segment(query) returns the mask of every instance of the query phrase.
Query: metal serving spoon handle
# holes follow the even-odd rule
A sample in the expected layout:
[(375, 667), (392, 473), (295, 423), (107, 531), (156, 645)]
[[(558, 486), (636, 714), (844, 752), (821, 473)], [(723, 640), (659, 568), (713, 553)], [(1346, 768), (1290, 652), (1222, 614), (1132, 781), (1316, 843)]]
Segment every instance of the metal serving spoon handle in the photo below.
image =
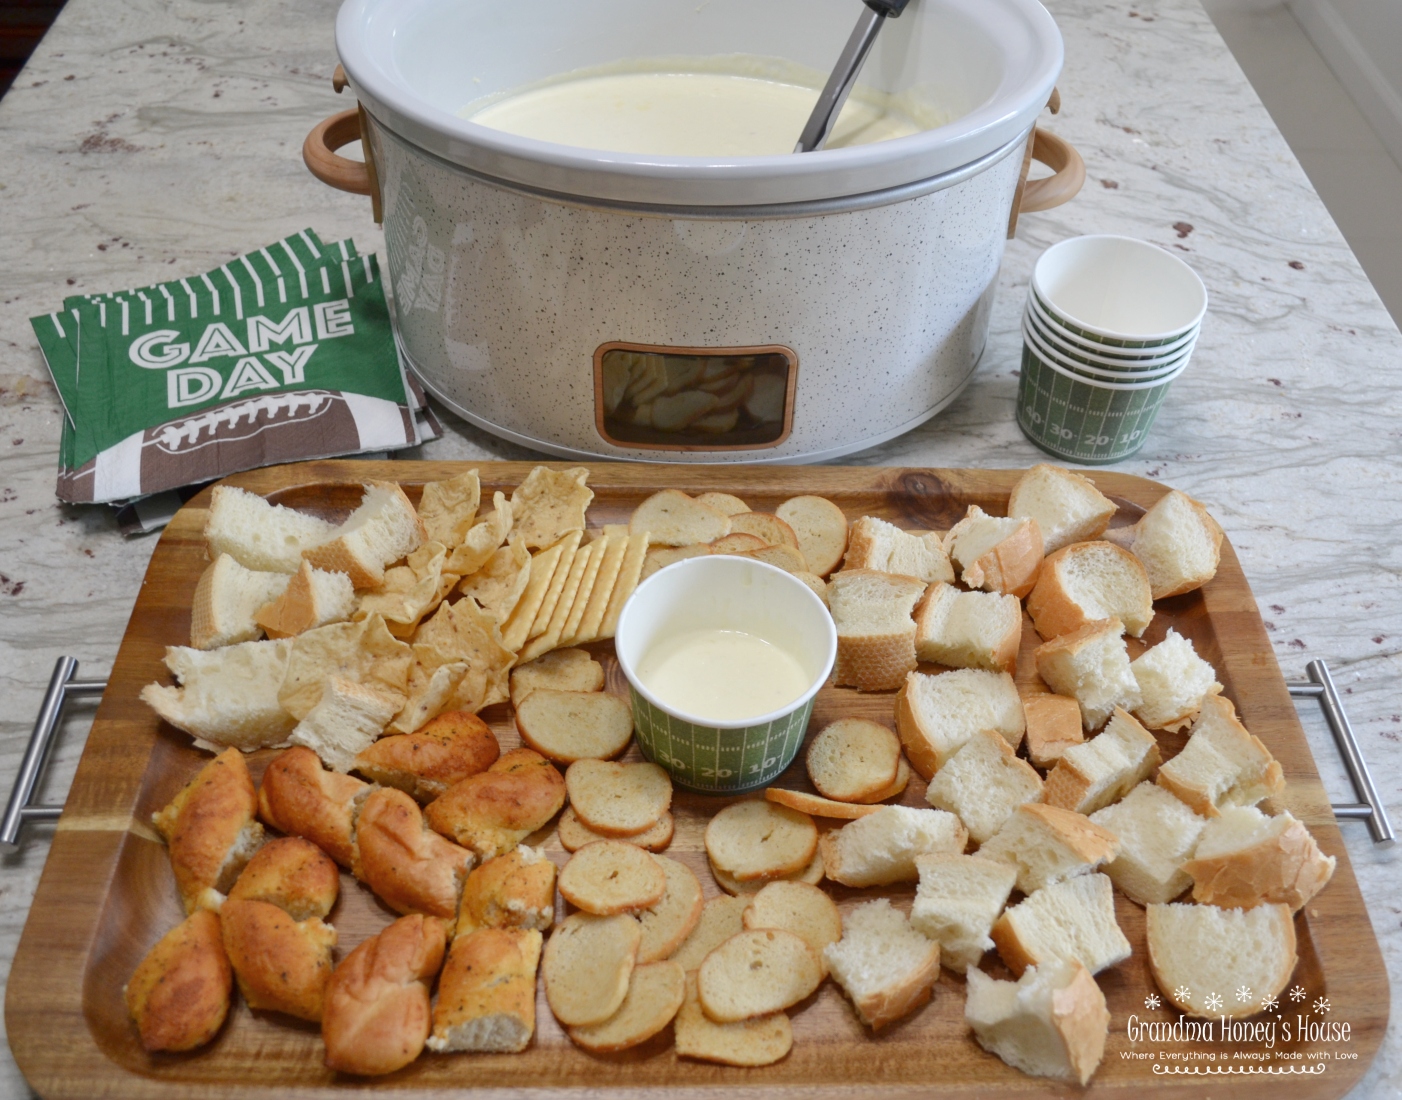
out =
[(822, 92), (795, 148), (794, 153), (822, 150), (841, 111), (880, 29), (887, 17), (898, 18), (910, 0), (864, 0), (865, 7)]

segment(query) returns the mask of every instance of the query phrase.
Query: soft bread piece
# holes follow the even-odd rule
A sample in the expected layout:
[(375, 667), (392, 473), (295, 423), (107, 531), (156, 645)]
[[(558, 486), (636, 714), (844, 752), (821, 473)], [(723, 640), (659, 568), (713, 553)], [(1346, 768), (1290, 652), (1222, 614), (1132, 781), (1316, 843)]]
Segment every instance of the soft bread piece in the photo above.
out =
[(180, 686), (172, 687), (151, 683), (142, 688), (140, 698), (167, 722), (193, 736), (202, 747), (235, 746), (246, 751), (284, 745), (297, 719), (284, 710), (277, 696), (292, 652), (290, 641), (251, 641), (227, 646), (208, 652), (185, 647), (167, 647), (165, 662)]
[(849, 997), (862, 1022), (876, 1031), (928, 1002), (939, 971), (940, 945), (911, 928), (905, 914), (891, 906), (889, 899), (882, 898), (861, 904), (849, 912), (843, 924), (841, 940), (826, 947), (824, 957), (833, 977)]
[(485, 771), (456, 783), (426, 808), (427, 820), (433, 828), (486, 859), (507, 852), (550, 821), (564, 804), (566, 792), (564, 779), (548, 760), (529, 749), (517, 749), (504, 755)]
[(1027, 599), (1027, 610), (1039, 635), (1047, 640), (1079, 629), (1088, 623), (1113, 618), (1119, 619), (1134, 637), (1141, 637), (1154, 615), (1149, 579), (1143, 566), (1133, 554), (1107, 541), (1092, 541), (1071, 544), (1051, 554), (1044, 560), (1035, 585)]
[(761, 1066), (773, 1064), (785, 1057), (792, 1047), (792, 1028), (787, 1013), (778, 1012), (733, 1023), (718, 1023), (709, 1018), (703, 1010), (699, 1001), (697, 972), (688, 972), (685, 999), (675, 1019), (675, 1045), (678, 1056), (734, 1066)]
[(917, 659), (954, 668), (978, 668), (1011, 674), (1015, 672), (1022, 631), (1022, 608), (1018, 599), (1010, 595), (980, 592), (961, 592), (948, 584), (936, 583), (930, 586), (915, 612)]
[(218, 912), (229, 889), (265, 839), (262, 826), (255, 820), (258, 806), (255, 788), (241, 752), (230, 748), (208, 762), (166, 807), (152, 815), (153, 824), (167, 844), (176, 884), (187, 914), (204, 907)]
[(1061, 880), (1091, 872), (1117, 855), (1119, 844), (1114, 834), (1080, 814), (1059, 807), (1028, 802), (1016, 808), (999, 831), (979, 848), (979, 854), (985, 858), (999, 859), (1012, 863), (1018, 870), (1017, 888), (1028, 894)]
[(886, 521), (865, 515), (854, 522), (848, 535), (844, 570), (866, 569), (914, 577), (926, 582), (953, 582), (954, 572), (940, 534), (907, 532)]
[(896, 700), (897, 727), (911, 765), (928, 780), (978, 731), (993, 731), (1004, 737), (1015, 750), (1026, 728), (1022, 704), (1012, 675), (984, 670), (962, 669), (935, 675), (911, 673)]
[(1249, 733), (1237, 718), (1233, 704), (1222, 695), (1208, 695), (1204, 700), (1188, 741), (1181, 752), (1161, 766), (1156, 781), (1203, 816), (1216, 816), (1222, 806), (1253, 805), (1265, 798), (1279, 795), (1284, 789), (1283, 770), (1260, 740)]
[(1129, 958), (1133, 950), (1116, 923), (1112, 882), (1104, 874), (1090, 874), (1055, 883), (1033, 893), (1021, 903), (1006, 910), (994, 925), (990, 934), (1004, 963), (1018, 976), (1029, 966), (1040, 966), (1058, 957), (1079, 960), (1092, 974)]
[[(1261, 1003), (1279, 996), (1289, 981), (1297, 963), (1296, 938), (1291, 911), (1287, 905), (1264, 905), (1248, 910), (1186, 904), (1150, 904), (1146, 910), (1146, 937), (1151, 973), (1166, 999), (1186, 1015), (1208, 1018), (1224, 1015), (1255, 1015)], [(1209, 991), (1234, 989), (1244, 986), (1252, 990), (1253, 1000), (1244, 1005), (1227, 996), (1222, 1003), (1208, 1006)]]
[(327, 1068), (362, 1075), (388, 1074), (413, 1062), (423, 1049), (431, 1027), (430, 986), (443, 961), (446, 939), (443, 923), (430, 917), (414, 915), (402, 917), (356, 947), (336, 969), (327, 989), (321, 1027)]
[(294, 729), (288, 739), (294, 744), (312, 749), (331, 770), (344, 773), (352, 769), (359, 753), (371, 747), (400, 708), (403, 698), (386, 695), (370, 687), (332, 675), (325, 681), (319, 701)]
[[(870, 804), (838, 802), (805, 792), (784, 788), (770, 787), (764, 793), (766, 800), (815, 817), (824, 817), (845, 820), (853, 820), (870, 815), (880, 808), (879, 804)], [(910, 766), (904, 765), (908, 775)]]
[(989, 934), (995, 921), (1003, 911), (1016, 880), (1016, 869), (1007, 863), (968, 855), (929, 854), (918, 858), (919, 885), (910, 915), (911, 927), (940, 945), (940, 962), (948, 969), (960, 974), (977, 967), (983, 954), (994, 946)]
[(980, 1045), (1024, 1073), (1087, 1084), (1103, 1057), (1110, 1015), (1102, 992), (1084, 965), (1053, 959), (1039, 967), (1028, 969), (1017, 983), (996, 980), (976, 970), (970, 970), (965, 1015)]
[(575, 913), (566, 918), (553, 932), (545, 948), (542, 965), (542, 972), (547, 1000), (556, 1019), (567, 1027), (600, 1024), (609, 1019), (620, 1007), (626, 995), (641, 939), (639, 922), (630, 915), (598, 916), (585, 913)]
[(788, 1008), (809, 996), (823, 980), (824, 972), (817, 955), (802, 937), (782, 929), (764, 929), (745, 930), (727, 939), (707, 956), (697, 972), (698, 993), (703, 1012), (713, 1020), (722, 1023), (737, 1022)]
[(482, 863), (468, 874), (463, 890), (456, 933), (460, 935), (475, 928), (521, 928), (546, 931), (553, 921), (556, 867), (541, 850), (520, 844), (516, 849)]
[(450, 711), (439, 715), (413, 733), (392, 735), (380, 738), (356, 756), (352, 768), (375, 782), (403, 790), (422, 803), (427, 803), (440, 795), (456, 782), (479, 773), (492, 765), (500, 756), (499, 742), (486, 723), (469, 711)]
[(1202, 505), (1182, 492), (1175, 490), (1162, 497), (1128, 532), (1122, 543), (1143, 563), (1149, 578), (1154, 600), (1193, 591), (1211, 580), (1218, 567), (1223, 531)]
[(712, 491), (699, 494), (695, 497), (696, 501), (714, 509), (728, 516), (750, 511), (750, 507), (742, 500), (732, 494)]
[(598, 692), (603, 690), (605, 682), (603, 667), (585, 649), (565, 648), (551, 651), (534, 660), (513, 668), (510, 675), (510, 691), (513, 706), (518, 707), (529, 693), (539, 688), (575, 692)]
[(357, 606), (354, 588), (348, 575), (338, 572), (326, 572), (312, 567), (311, 563), (304, 560), (286, 585), (279, 596), (255, 611), (254, 620), (271, 639), (291, 637), (317, 627), (350, 619)]
[(228, 900), (259, 900), (278, 906), (295, 921), (327, 917), (339, 895), (339, 873), (335, 862), (310, 841), (295, 836), (271, 839), (250, 860), (229, 892)]
[(676, 490), (667, 489), (655, 493), (642, 502), (633, 512), (629, 525), (630, 535), (646, 533), (652, 546), (687, 546), (711, 542), (729, 533), (732, 521), (729, 516)]
[(1119, 854), (1102, 869), (1125, 896), (1141, 905), (1170, 902), (1191, 885), (1191, 878), (1183, 869), (1184, 863), (1190, 858), (1207, 821), (1163, 788), (1148, 781), (1141, 783), (1120, 801), (1092, 814), (1090, 820), (1114, 833), (1120, 842)]
[(628, 701), (619, 696), (599, 691), (556, 690), (542, 687), (532, 691), (516, 705), (515, 724), (525, 744), (553, 760), (566, 764), (585, 759), (607, 759), (622, 753), (630, 741), (633, 731), (633, 715)]
[(187, 1051), (209, 1043), (222, 1026), (230, 1005), (232, 971), (222, 943), (219, 918), (210, 910), (197, 910), (159, 940), (144, 957), (123, 990), (124, 1000), (137, 1028), (143, 1048), (148, 1051)]
[(822, 835), (820, 848), (827, 877), (848, 886), (861, 887), (915, 881), (918, 877), (916, 861), (922, 855), (933, 853), (962, 854), (968, 839), (967, 831), (956, 815), (944, 811), (897, 806), (883, 806), (877, 812)]
[(685, 998), (686, 972), (677, 964), (665, 961), (636, 965), (630, 977), (628, 991), (618, 1011), (606, 1021), (597, 1025), (570, 1028), (568, 1032), (572, 1041), (586, 1050), (601, 1052), (615, 1052), (636, 1046), (662, 1031), (675, 1017)]
[(697, 970), (706, 956), (723, 942), (744, 929), (743, 916), (752, 899), (750, 895), (736, 896), (723, 895), (705, 901), (697, 925), (670, 957), (688, 972)]
[(314, 516), (268, 502), (263, 498), (245, 490), (218, 484), (212, 491), (203, 534), (212, 560), (227, 553), (247, 569), (292, 574), (299, 570), (303, 551), (334, 537), (335, 526)]
[(696, 876), (686, 865), (666, 857), (656, 857), (656, 862), (663, 871), (666, 885), (662, 899), (636, 914), (642, 933), (637, 961), (640, 965), (669, 958), (691, 934), (700, 920), (704, 905), (702, 888)]
[(314, 1022), (321, 1021), (326, 987), (333, 971), (332, 950), (337, 941), (336, 930), (316, 917), (298, 922), (277, 905), (265, 901), (230, 899), (224, 903), (220, 913), (222, 940), (242, 996), (251, 1009), (276, 1011)]
[[(573, 806), (567, 806), (558, 821), (557, 828), (561, 846), (568, 852), (573, 852), (597, 840), (609, 839), (605, 834), (593, 831), (580, 820)], [(673, 839), (675, 824), (673, 816), (670, 812), (664, 812), (649, 828), (640, 833), (626, 835), (626, 839), (631, 843), (652, 852), (658, 852), (666, 849)]]
[(450, 550), (460, 544), (475, 520), (481, 498), (480, 478), (477, 469), (470, 469), (449, 479), (424, 484), (416, 511), (424, 525), (426, 541), (438, 542)]
[(1193, 879), (1193, 900), (1222, 907), (1248, 909), (1261, 904), (1286, 904), (1294, 912), (1310, 901), (1333, 876), (1336, 860), (1323, 854), (1304, 825), (1287, 812), (1271, 817), (1252, 807), (1228, 807), (1204, 826), (1192, 858), (1183, 864), (1182, 870)]
[(512, 493), (511, 502), (515, 530), (530, 548), (549, 546), (569, 531), (584, 530), (587, 507), (595, 495), (586, 486), (589, 470), (581, 466), (559, 471), (543, 466), (535, 466), (527, 477)]
[(952, 562), (960, 571), (960, 578), (968, 587), (1011, 594), (1020, 598), (1027, 595), (1033, 588), (1044, 553), (1042, 536), (1036, 520), (1024, 518), (999, 518), (988, 515), (977, 505), (970, 505), (967, 515), (944, 536), (943, 545)]
[(1124, 710), (1116, 708), (1103, 732), (1086, 742), (1068, 747), (1048, 776), (1042, 796), (1044, 803), (1088, 815), (1120, 799), (1139, 783), (1152, 775), (1161, 758), (1157, 742), (1149, 732)]
[(848, 545), (848, 527), (845, 515), (839, 507), (831, 501), (819, 496), (806, 495), (791, 498), (776, 508), (775, 515), (793, 530), (798, 540), (798, 547), (813, 574), (824, 577), (834, 570), (842, 560)]
[(839, 640), (833, 683), (855, 687), (864, 691), (888, 691), (899, 687), (904, 677), (916, 668), (915, 625), (910, 614), (925, 589), (925, 583), (915, 578), (869, 570), (844, 570), (831, 576), (828, 591), (828, 602)]
[(1086, 730), (1094, 730), (1103, 724), (1117, 706), (1132, 711), (1142, 704), (1142, 697), (1130, 666), (1128, 651), (1123, 638), (1123, 625), (1117, 618), (1089, 623), (1079, 629), (1046, 642), (1034, 651), (1037, 674), (1055, 692), (1075, 698), (1081, 707), (1083, 724)]
[(1042, 534), (1045, 553), (1050, 554), (1070, 544), (1100, 538), (1116, 511), (1116, 505), (1099, 491), (1087, 477), (1043, 462), (1028, 469), (1013, 487), (1008, 504), (1008, 515), (1012, 518), (1028, 518), (1036, 521)]
[(408, 498), (395, 482), (371, 481), (366, 484), (361, 504), (327, 541), (303, 551), (303, 557), (319, 570), (346, 573), (357, 590), (377, 587), (383, 581), (385, 567), (405, 557), (426, 541), (424, 526)]
[(825, 869), (820, 845), (807, 865), (796, 871), (783, 875), (739, 881), (733, 874), (720, 868), (713, 862), (709, 862), (709, 868), (714, 880), (726, 893), (736, 896), (750, 896), (758, 892), (768, 881), (793, 881), (816, 885), (823, 880)]
[(671, 778), (663, 768), (650, 762), (626, 763), (592, 760), (578, 760), (566, 769), (565, 783), (571, 805), (582, 825), (605, 836), (625, 837), (630, 840), (638, 834), (649, 831), (670, 807), (673, 793)]
[(1149, 728), (1176, 730), (1188, 725), (1201, 709), (1203, 699), (1209, 694), (1220, 692), (1223, 686), (1216, 681), (1213, 667), (1197, 655), (1192, 643), (1170, 628), (1163, 641), (1130, 663), (1143, 701), (1134, 714)]
[(425, 1045), (435, 1052), (463, 1051), (513, 1053), (526, 1049), (534, 1033), (536, 976), (542, 949), (542, 934), (535, 929), (509, 928), (483, 928), (454, 938), (441, 974), (432, 1019), (432, 1032)]
[(353, 862), (353, 818), (357, 800), (371, 789), (367, 784), (351, 776), (326, 771), (315, 753), (303, 747), (293, 747), (282, 752), (267, 765), (258, 794), (258, 814), (262, 821), (284, 833), (310, 840), (342, 866), (349, 868)]
[(895, 733), (885, 726), (863, 719), (847, 718), (828, 724), (811, 739), (805, 758), (808, 775), (819, 792), (828, 799), (847, 802), (865, 801), (889, 788), (895, 778), (901, 758), (900, 740)]
[(450, 928), (457, 917), (463, 881), (475, 861), (473, 854), (429, 829), (417, 804), (404, 792), (391, 788), (378, 788), (365, 798), (356, 822), (353, 873), (393, 910), (402, 914), (420, 913), (443, 919)]
[(1045, 769), (1053, 767), (1068, 748), (1085, 740), (1080, 707), (1074, 698), (1047, 692), (1022, 694), (1022, 702), (1026, 725), (1026, 742), (1029, 758), (1035, 766)]
[(635, 913), (658, 903), (666, 891), (666, 878), (661, 866), (651, 854), (623, 840), (603, 840), (585, 846), (571, 856), (559, 875), (559, 890), (566, 901), (585, 912), (606, 916), (622, 913)]
[(925, 791), (926, 801), (935, 808), (957, 814), (973, 840), (981, 844), (993, 836), (1017, 807), (1024, 803), (1037, 801), (1043, 792), (1042, 779), (1031, 765), (1019, 758), (1005, 739), (997, 733), (981, 731), (972, 736), (931, 780)]
[(714, 865), (742, 882), (781, 877), (799, 871), (810, 863), (818, 844), (817, 828), (809, 816), (764, 800), (747, 800), (731, 804), (714, 815), (705, 830), (704, 843), (708, 856)]
[(230, 554), (220, 554), (206, 569), (198, 581), (192, 603), (190, 636), (192, 648), (206, 650), (258, 638), (262, 629), (255, 619), (256, 612), (266, 604), (278, 598), (288, 586), (289, 578), (285, 573), (253, 571), (241, 566)]
[(824, 975), (829, 971), (824, 952), (829, 945), (837, 942), (843, 936), (843, 921), (836, 904), (818, 887), (803, 882), (777, 881), (768, 883), (753, 896), (742, 916), (745, 929), (776, 928), (791, 932), (803, 939), (815, 953)]

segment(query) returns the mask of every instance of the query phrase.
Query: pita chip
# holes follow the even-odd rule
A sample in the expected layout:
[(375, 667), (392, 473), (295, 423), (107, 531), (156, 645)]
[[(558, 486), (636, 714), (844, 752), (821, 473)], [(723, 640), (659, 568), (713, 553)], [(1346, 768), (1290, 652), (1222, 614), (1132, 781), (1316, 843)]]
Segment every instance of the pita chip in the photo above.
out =
[(457, 575), (442, 571), (448, 551), (442, 543), (429, 542), (408, 556), (406, 565), (388, 569), (381, 586), (364, 594), (353, 618), (362, 619), (376, 613), (383, 617), (390, 632), (401, 639), (411, 636), (420, 621), (439, 605), (459, 579)]
[(498, 549), (481, 569), (462, 580), (459, 590), (463, 595), (473, 597), (481, 608), (503, 625), (519, 603), (530, 581), (531, 556), (519, 536), (511, 536), (506, 545)]
[(584, 531), (586, 511), (595, 494), (585, 485), (589, 471), (581, 467), (556, 472), (543, 466), (537, 466), (513, 492), (511, 500), (516, 529), (528, 548), (541, 548), (551, 546), (571, 531)]
[(286, 672), (277, 698), (285, 710), (300, 721), (306, 717), (321, 699), (326, 680), (332, 675), (374, 689), (401, 702), (406, 698), (409, 671), (414, 657), (409, 645), (393, 637), (378, 613), (359, 622), (334, 624), (307, 631), (293, 638)]
[[(465, 662), (441, 662), (435, 647), (415, 645), (415, 663), (410, 672), (408, 700), (387, 729), (392, 733), (414, 733), (434, 718), (448, 710), (460, 683), (469, 670)], [(420, 648), (428, 652), (432, 666), (418, 662)]]
[(447, 480), (425, 484), (417, 511), (426, 531), (427, 541), (440, 543), (450, 550), (460, 545), (469, 529), (473, 526), (480, 501), (480, 483), (477, 469), (472, 469)]
[(461, 576), (467, 576), (477, 572), (506, 540), (513, 528), (513, 508), (500, 491), (493, 495), (493, 513), (468, 529), (459, 545), (454, 548), (444, 567), (445, 571)]

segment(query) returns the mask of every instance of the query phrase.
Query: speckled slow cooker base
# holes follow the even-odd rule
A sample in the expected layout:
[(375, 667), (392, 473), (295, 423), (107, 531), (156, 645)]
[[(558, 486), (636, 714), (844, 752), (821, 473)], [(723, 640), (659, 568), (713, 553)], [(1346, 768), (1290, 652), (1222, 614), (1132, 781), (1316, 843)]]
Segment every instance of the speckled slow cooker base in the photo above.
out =
[[(569, 204), (487, 183), (435, 158), (373, 125), (373, 144), (383, 191), (389, 268), (401, 340), (414, 367), (430, 388), (485, 428), (564, 453), (650, 460), (773, 461), (836, 456), (901, 433), (933, 415), (965, 385), (983, 348), (1007, 223), (1022, 161), (1017, 148), (962, 183), (889, 205), (817, 216), (745, 220), (686, 220)], [(593, 357), (598, 345), (617, 340), (684, 347), (784, 344), (797, 351), (799, 362), (792, 433), (778, 446), (750, 451), (674, 452), (619, 447), (604, 441), (595, 428)]]

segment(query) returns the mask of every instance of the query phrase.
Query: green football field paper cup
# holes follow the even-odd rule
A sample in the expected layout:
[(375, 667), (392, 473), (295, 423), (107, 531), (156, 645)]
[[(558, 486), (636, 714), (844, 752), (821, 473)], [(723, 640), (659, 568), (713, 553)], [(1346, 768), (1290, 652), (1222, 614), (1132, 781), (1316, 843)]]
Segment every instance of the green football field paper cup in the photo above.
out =
[[(615, 633), (615, 651), (630, 688), (636, 735), (643, 756), (665, 768), (679, 786), (702, 793), (735, 794), (767, 786), (791, 764), (804, 740), (815, 697), (830, 675), (836, 657), (837, 639), (832, 617), (820, 598), (801, 581), (776, 567), (732, 555), (686, 559), (660, 570), (639, 585), (623, 608)], [(683, 710), (661, 697), (638, 673), (650, 651), (691, 633), (717, 630), (741, 632), (758, 637), (794, 659), (807, 681), (806, 690), (777, 709), (723, 721)]]
[(1154, 367), (1133, 371), (1126, 371), (1106, 366), (1100, 357), (1085, 354), (1079, 355), (1067, 352), (1052, 342), (1044, 329), (1040, 328), (1030, 316), (1025, 316), (1023, 328), (1024, 341), (1035, 350), (1040, 357), (1077, 376), (1123, 384), (1157, 380), (1176, 373), (1186, 365), (1193, 349), (1191, 344), (1174, 355), (1158, 363)]
[(1039, 302), (1035, 293), (1029, 292), (1024, 313), (1040, 334), (1048, 338), (1058, 350), (1081, 355), (1093, 356), (1097, 360), (1118, 370), (1135, 372), (1146, 369), (1152, 369), (1158, 364), (1176, 357), (1195, 344), (1201, 329), (1197, 325), (1186, 335), (1173, 343), (1152, 348), (1129, 350), (1079, 337), (1049, 315)]

